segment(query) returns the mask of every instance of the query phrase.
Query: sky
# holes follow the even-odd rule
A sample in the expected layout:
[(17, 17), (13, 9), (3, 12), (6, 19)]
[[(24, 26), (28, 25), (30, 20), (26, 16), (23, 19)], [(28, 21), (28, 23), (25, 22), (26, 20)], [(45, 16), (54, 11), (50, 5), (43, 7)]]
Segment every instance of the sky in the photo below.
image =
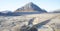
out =
[(0, 0), (0, 11), (6, 11), (7, 10), (14, 11), (19, 8), (20, 8), (26, 4), (30, 2), (32, 2), (41, 8), (46, 10), (49, 11), (53, 11), (59, 9), (60, 9), (60, 0)]

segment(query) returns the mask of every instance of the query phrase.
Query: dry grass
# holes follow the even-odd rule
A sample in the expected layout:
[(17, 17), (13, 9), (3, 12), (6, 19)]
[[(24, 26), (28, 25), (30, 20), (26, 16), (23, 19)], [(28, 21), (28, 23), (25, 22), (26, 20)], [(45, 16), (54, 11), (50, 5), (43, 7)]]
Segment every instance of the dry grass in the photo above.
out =
[[(16, 26), (14, 26), (11, 28), (12, 29), (12, 31), (20, 31), (20, 27), (21, 27), (22, 23), (21, 23), (21, 25), (20, 25), (20, 22), (19, 21), (25, 21), (28, 22), (31, 18), (35, 17), (34, 21), (33, 21), (33, 25), (37, 24), (51, 18), (55, 17), (54, 19), (51, 19), (51, 21), (47, 25), (50, 25), (51, 23), (60, 23), (60, 13), (56, 13), (56, 14), (48, 14), (48, 13), (44, 13), (44, 14), (32, 14), (32, 15), (14, 16), (14, 17), (0, 17), (0, 20), (3, 20), (4, 19), (5, 22), (3, 22), (4, 25), (6, 24), (6, 25), (13, 22), (16, 24)], [(42, 29), (38, 31), (46, 31), (44, 29)], [(60, 29), (55, 29), (55, 31), (60, 31)], [(6, 29), (0, 31), (9, 31)], [(55, 17), (55, 16), (58, 16), (58, 17)], [(27, 24), (27, 23), (24, 23)], [(6, 20), (6, 21), (5, 20)], [(8, 23), (7, 23), (8, 22)], [(5, 23), (5, 24), (4, 24)], [(7, 24), (6, 23), (7, 23)], [(47, 31), (48, 31), (48, 30)]]
[(55, 29), (55, 31), (60, 31), (60, 29)]

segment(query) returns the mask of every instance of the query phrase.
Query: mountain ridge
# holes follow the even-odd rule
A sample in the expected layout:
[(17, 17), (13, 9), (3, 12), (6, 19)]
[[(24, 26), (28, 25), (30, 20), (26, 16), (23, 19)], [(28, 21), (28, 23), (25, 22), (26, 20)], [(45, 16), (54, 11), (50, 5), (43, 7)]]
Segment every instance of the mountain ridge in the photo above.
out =
[(5, 11), (5, 13), (0, 12), (0, 15), (7, 16), (19, 16), (23, 14), (25, 15), (26, 14), (35, 14), (46, 13), (47, 11), (40, 8), (36, 5), (33, 3), (31, 2), (27, 4), (22, 7), (17, 9), (17, 10), (13, 12)]

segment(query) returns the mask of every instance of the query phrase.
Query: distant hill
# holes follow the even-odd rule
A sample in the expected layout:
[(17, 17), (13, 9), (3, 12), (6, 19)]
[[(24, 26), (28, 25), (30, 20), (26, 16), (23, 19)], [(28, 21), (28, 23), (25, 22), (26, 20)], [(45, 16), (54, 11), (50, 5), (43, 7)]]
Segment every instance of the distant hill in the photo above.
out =
[(53, 11), (53, 13), (60, 13), (60, 9)]
[(9, 11), (8, 11), (2, 11), (1, 13), (0, 11), (0, 16), (7, 16), (10, 15), (8, 16), (13, 15), (13, 12)]

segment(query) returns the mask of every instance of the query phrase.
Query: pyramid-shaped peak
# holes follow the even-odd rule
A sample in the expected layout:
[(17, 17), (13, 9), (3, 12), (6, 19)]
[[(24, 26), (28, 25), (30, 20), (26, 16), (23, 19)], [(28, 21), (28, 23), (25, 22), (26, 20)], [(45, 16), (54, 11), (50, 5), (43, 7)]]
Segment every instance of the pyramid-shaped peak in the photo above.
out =
[(33, 3), (31, 2), (29, 2), (29, 3), (20, 8), (19, 8), (14, 12), (46, 12), (44, 11), (39, 7)]
[(30, 2), (25, 5), (28, 6), (28, 7), (36, 4), (32, 3), (34, 2)]
[(22, 7), (26, 7), (29, 8), (33, 6), (31, 5), (36, 5), (34, 3), (30, 2), (28, 3), (24, 6)]

